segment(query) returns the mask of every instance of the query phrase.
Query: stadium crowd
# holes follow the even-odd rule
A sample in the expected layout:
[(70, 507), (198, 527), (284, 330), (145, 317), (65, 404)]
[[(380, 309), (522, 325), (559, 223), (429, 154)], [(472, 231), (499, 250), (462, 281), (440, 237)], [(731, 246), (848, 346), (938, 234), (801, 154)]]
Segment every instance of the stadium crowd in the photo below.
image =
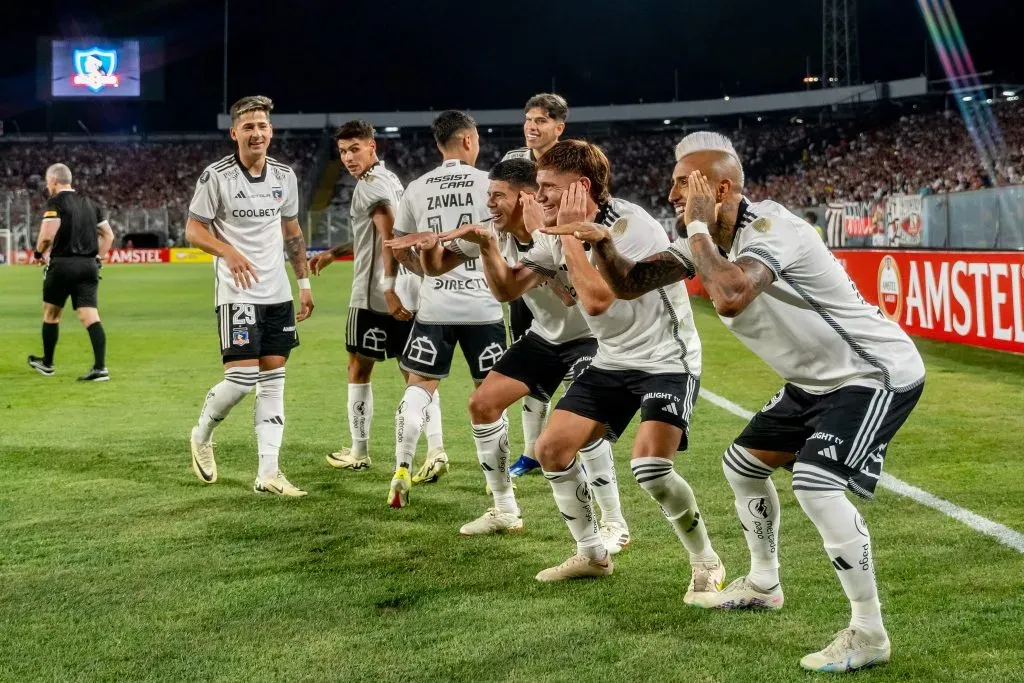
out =
[[(871, 126), (860, 123), (824, 124), (796, 120), (750, 125), (729, 132), (744, 162), (748, 180), (747, 193), (753, 199), (771, 198), (793, 208), (816, 206), (833, 201), (866, 201), (892, 194), (948, 193), (1024, 182), (1024, 105), (1004, 102), (993, 108), (1006, 152), (986, 170), (957, 111), (936, 111), (886, 119)], [(227, 141), (186, 142), (38, 144), (16, 143), (0, 146), (0, 191), (28, 194), (34, 215), (44, 199), (43, 173), (48, 164), (61, 160), (73, 169), (76, 185), (108, 206), (117, 232), (127, 231), (118, 219), (126, 210), (166, 208), (170, 241), (178, 241), (198, 170), (230, 149)], [(646, 207), (658, 218), (672, 215), (666, 197), (669, 170), (679, 130), (639, 133), (607, 133), (588, 136), (605, 149), (612, 164), (613, 190), (616, 195)], [(428, 134), (412, 138), (379, 140), (382, 157), (406, 184), (434, 166), (438, 154)], [(294, 167), (303, 183), (313, 183), (320, 137), (276, 137), (271, 154)], [(512, 138), (488, 139), (485, 133), (477, 166), (489, 169), (508, 148), (519, 146)], [(333, 206), (346, 207), (354, 182), (344, 173), (336, 189)]]

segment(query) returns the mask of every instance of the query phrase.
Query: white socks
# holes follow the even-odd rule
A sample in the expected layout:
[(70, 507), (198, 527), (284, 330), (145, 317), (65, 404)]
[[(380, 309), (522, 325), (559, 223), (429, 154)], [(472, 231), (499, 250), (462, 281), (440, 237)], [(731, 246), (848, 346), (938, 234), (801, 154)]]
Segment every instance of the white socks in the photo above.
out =
[(577, 544), (577, 553), (592, 559), (604, 559), (607, 554), (599, 533), (597, 520), (592, 507), (588, 484), (578, 461), (574, 459), (571, 465), (564, 471), (544, 472), (544, 476), (550, 483), (557, 507)]
[(519, 516), (520, 512), (512, 487), (508, 466), (510, 451), (507, 433), (507, 425), (503, 418), (489, 424), (473, 425), (473, 435), (476, 446), (478, 459), (486, 481), (493, 495), (495, 508), (503, 512), (509, 512)]
[(767, 591), (779, 583), (778, 540), (780, 520), (780, 508), (776, 489), (770, 477), (773, 470), (742, 447), (732, 444), (723, 455), (723, 469), (726, 479), (732, 488), (735, 496), (735, 506), (751, 556), (750, 569), (747, 578), (757, 587)]
[(674, 469), (672, 460), (658, 457), (641, 457), (632, 459), (631, 468), (637, 481), (660, 505), (678, 537), (690, 555), (691, 563), (716, 563), (720, 560), (711, 545), (692, 490), (688, 484)]
[(225, 379), (209, 390), (200, 415), (195, 435), (199, 443), (205, 443), (209, 441), (216, 426), (228, 415), (232, 408), (240, 402), (250, 393), (257, 382), (259, 372), (257, 367), (253, 366), (227, 368), (225, 372)]
[(601, 509), (601, 521), (605, 523), (616, 522), (625, 525), (625, 521), (622, 515), (611, 444), (602, 438), (583, 447), (580, 451), (580, 455), (593, 498)]
[(400, 467), (412, 468), (418, 440), (426, 420), (426, 411), (432, 400), (432, 396), (427, 390), (415, 385), (409, 385), (406, 389), (396, 414), (396, 469)]
[(550, 404), (529, 396), (522, 398), (522, 427), (524, 439), (524, 446), (523, 455), (535, 459), (534, 450), (535, 444), (544, 426)]
[(359, 384), (349, 383), (348, 388), (348, 418), (353, 455), (367, 455), (373, 415), (373, 392), (371, 383)]
[(259, 461), (259, 476), (262, 480), (275, 477), (279, 471), (278, 459), (284, 430), (284, 401), (285, 367), (259, 373), (254, 415), (254, 422), (257, 440)]
[(878, 599), (870, 537), (865, 522), (845, 493), (846, 483), (842, 478), (816, 465), (798, 462), (793, 469), (793, 487), (794, 493), (803, 510), (815, 525), (823, 540), (825, 549), (850, 602), (852, 614), (850, 628), (880, 636), (885, 633)]
[(425, 423), (423, 428), (427, 438), (429, 454), (439, 449), (443, 451), (443, 439), (440, 400), (439, 390), (435, 389), (430, 403), (426, 411)]

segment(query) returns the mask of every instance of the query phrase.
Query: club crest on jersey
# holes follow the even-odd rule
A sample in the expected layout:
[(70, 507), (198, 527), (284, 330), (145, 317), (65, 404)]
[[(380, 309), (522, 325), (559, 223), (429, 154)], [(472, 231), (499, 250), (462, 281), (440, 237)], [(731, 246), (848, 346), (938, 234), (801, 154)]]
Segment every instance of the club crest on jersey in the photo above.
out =
[(115, 73), (117, 65), (117, 53), (113, 50), (102, 50), (96, 46), (86, 50), (73, 50), (73, 63), (76, 73), (72, 80), (73, 85), (88, 87), (92, 92), (97, 93), (107, 87), (119, 87), (119, 78)]
[(201, 174), (200, 179), (199, 179), (201, 184), (204, 184), (208, 182), (210, 178), (210, 173), (208, 169)]
[(246, 328), (234, 328), (232, 331), (232, 335), (231, 342), (233, 346), (244, 347), (250, 343), (249, 330)]
[(272, 188), (272, 196), (275, 201), (281, 202), (283, 198), (283, 189), (278, 187), (274, 187), (276, 188)]
[(628, 227), (628, 220), (624, 217), (620, 217), (612, 226), (610, 230), (611, 234), (616, 237), (625, 234)]
[(771, 220), (765, 217), (762, 217), (755, 220), (752, 224), (753, 229), (759, 232), (764, 233), (768, 232), (771, 227)]

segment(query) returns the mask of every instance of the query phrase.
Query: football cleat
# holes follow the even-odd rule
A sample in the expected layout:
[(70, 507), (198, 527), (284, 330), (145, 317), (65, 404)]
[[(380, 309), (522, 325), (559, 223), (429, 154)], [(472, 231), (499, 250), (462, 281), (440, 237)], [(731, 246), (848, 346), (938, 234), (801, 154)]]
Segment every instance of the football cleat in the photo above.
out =
[(480, 517), (462, 526), (459, 533), (464, 536), (470, 536), (521, 532), (524, 528), (521, 516), (508, 512), (504, 512), (494, 508), (490, 508)]
[(107, 368), (93, 368), (87, 373), (77, 378), (77, 381), (84, 382), (102, 382), (109, 381), (110, 377)]
[(371, 464), (371, 460), (368, 454), (355, 454), (350, 447), (343, 447), (340, 451), (332, 453), (326, 456), (327, 463), (332, 467), (338, 469), (346, 469), (359, 470), (369, 468)]
[(806, 670), (822, 672), (847, 672), (854, 671), (890, 661), (891, 655), (891, 644), (885, 632), (879, 635), (848, 628), (837, 633), (834, 640), (822, 650), (805, 656), (801, 659), (800, 664)]
[(205, 483), (214, 483), (217, 479), (217, 468), (214, 456), (214, 444), (212, 440), (205, 443), (199, 442), (195, 436), (195, 427), (190, 433), (190, 444), (192, 459), (192, 468), (197, 477)]
[(631, 541), (630, 534), (627, 526), (623, 522), (614, 521), (610, 522), (602, 522), (599, 529), (599, 533), (606, 549), (610, 555), (615, 555), (628, 547)]
[(613, 573), (613, 564), (611, 556), (607, 554), (603, 561), (590, 558), (577, 554), (556, 566), (543, 570), (536, 575), (536, 580), (547, 583), (582, 578), (597, 578), (609, 576)]
[(285, 497), (302, 497), (307, 495), (307, 492), (296, 487), (289, 482), (280, 471), (273, 478), (264, 479), (258, 476), (254, 483), (253, 490), (258, 493), (269, 493)]
[(705, 592), (697, 593), (692, 604), (702, 607), (725, 610), (746, 609), (779, 610), (783, 608), (784, 598), (780, 583), (764, 591), (749, 581), (747, 577), (742, 577), (733, 581), (725, 588), (719, 592)]
[(27, 359), (28, 365), (41, 375), (48, 377), (54, 375), (55, 371), (53, 365), (49, 365), (45, 364), (44, 359), (30, 354)]
[(394, 509), (405, 507), (409, 501), (409, 492), (412, 485), (408, 469), (404, 467), (399, 467), (395, 472), (391, 482), (387, 501), (389, 506)]
[(449, 471), (449, 462), (446, 453), (442, 449), (438, 449), (428, 454), (427, 458), (420, 470), (412, 478), (413, 485), (436, 483), (442, 475)]
[(684, 598), (684, 603), (688, 605), (696, 604), (698, 600), (707, 600), (709, 596), (701, 594), (716, 593), (721, 591), (725, 584), (725, 571), (724, 564), (720, 561), (713, 563), (693, 563), (692, 567), (691, 580)]
[(509, 469), (511, 477), (520, 477), (534, 471), (538, 471), (541, 467), (540, 462), (526, 455), (522, 455)]

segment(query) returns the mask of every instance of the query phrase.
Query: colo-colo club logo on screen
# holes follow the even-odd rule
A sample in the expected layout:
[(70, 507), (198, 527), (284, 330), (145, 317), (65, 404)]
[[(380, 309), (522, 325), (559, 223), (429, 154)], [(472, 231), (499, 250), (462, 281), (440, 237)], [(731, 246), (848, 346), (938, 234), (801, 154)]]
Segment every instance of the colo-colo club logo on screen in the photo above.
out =
[(886, 255), (879, 265), (877, 290), (878, 294), (878, 307), (887, 318), (894, 321), (900, 321), (903, 305), (902, 279), (896, 260), (890, 255)]
[(74, 85), (87, 87), (94, 93), (100, 92), (107, 87), (119, 87), (119, 78), (115, 73), (117, 66), (117, 52), (113, 50), (102, 50), (96, 46), (86, 50), (74, 50), (73, 55), (75, 74), (72, 81)]

